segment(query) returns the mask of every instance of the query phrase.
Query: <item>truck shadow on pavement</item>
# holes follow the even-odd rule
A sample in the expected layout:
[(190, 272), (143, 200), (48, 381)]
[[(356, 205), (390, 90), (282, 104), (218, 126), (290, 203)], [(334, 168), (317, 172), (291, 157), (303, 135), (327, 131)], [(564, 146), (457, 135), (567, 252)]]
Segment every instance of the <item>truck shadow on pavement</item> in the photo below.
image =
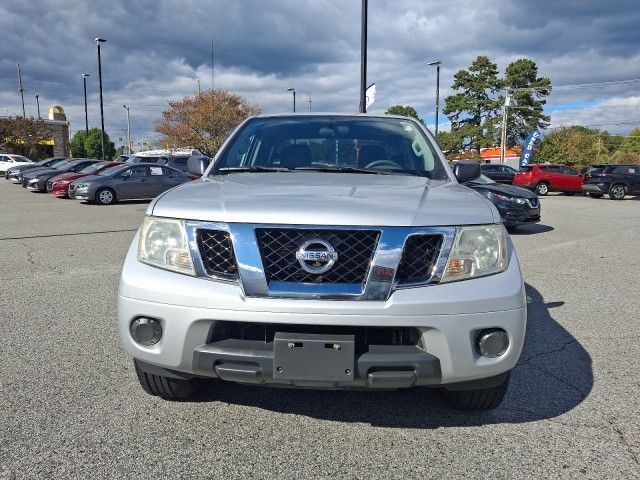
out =
[(541, 294), (530, 285), (526, 285), (528, 308), (528, 324), (524, 348), (520, 360), (512, 372), (510, 387), (501, 406), (496, 410), (484, 412), (458, 412), (447, 407), (434, 389), (418, 388), (394, 391), (332, 391), (302, 390), (239, 385), (226, 382), (214, 382), (194, 401), (215, 401), (258, 408), (280, 413), (299, 415), (329, 421), (367, 423), (373, 426), (392, 428), (433, 428), (528, 422), (556, 417), (576, 407), (589, 395), (593, 385), (592, 358), (575, 338), (553, 319), (551, 309), (562, 306), (565, 302), (545, 302)]

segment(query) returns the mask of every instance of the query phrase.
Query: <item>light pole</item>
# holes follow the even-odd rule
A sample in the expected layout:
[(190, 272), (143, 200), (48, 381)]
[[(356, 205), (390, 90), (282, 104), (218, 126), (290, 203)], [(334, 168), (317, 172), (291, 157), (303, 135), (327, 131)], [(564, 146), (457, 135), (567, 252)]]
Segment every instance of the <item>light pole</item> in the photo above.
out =
[(101, 124), (101, 134), (102, 160), (105, 161), (105, 153), (104, 140), (105, 134), (104, 121), (103, 98), (102, 72), (101, 63), (101, 45), (99, 44), (106, 42), (106, 39), (100, 38), (98, 36), (95, 40), (97, 47), (98, 64), (99, 74), (99, 84), (100, 102)]
[(39, 94), (36, 94), (35, 96), (37, 107), (38, 120), (39, 119), (41, 119), (40, 109), (39, 100)]
[(437, 76), (436, 83), (436, 100), (435, 121), (435, 132), (436, 142), (438, 139), (439, 113), (439, 89), (440, 67), (441, 61), (437, 60), (438, 61), (433, 61), (428, 63), (429, 66), (436, 66), (436, 72)]
[(128, 106), (123, 104), (123, 108), (126, 110), (127, 114), (127, 151), (129, 155), (131, 154), (131, 150), (130, 129), (130, 111)]
[(361, 68), (360, 91), (360, 96), (359, 113), (366, 113), (366, 99), (367, 77), (367, 34), (368, 12), (368, 0), (362, 0), (361, 15)]
[(295, 114), (296, 110), (296, 93), (295, 88), (289, 88), (284, 91), (292, 92), (293, 96), (293, 111)]
[(86, 78), (90, 76), (89, 74), (83, 73), (82, 75), (83, 79), (84, 91), (84, 98), (85, 120), (85, 127), (86, 133), (88, 136), (89, 130), (88, 123), (88, 119), (87, 98), (87, 87)]

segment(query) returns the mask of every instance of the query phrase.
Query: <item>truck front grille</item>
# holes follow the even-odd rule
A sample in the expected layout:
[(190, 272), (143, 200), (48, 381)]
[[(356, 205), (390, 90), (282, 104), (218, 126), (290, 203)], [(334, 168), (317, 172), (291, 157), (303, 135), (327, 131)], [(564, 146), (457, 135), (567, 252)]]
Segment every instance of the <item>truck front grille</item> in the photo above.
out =
[[(380, 232), (375, 230), (325, 230), (274, 228), (256, 229), (256, 234), (267, 281), (328, 284), (361, 284), (365, 282), (378, 242)], [(321, 239), (329, 243), (338, 254), (338, 258), (334, 265), (326, 272), (321, 274), (313, 274), (304, 270), (296, 257), (296, 253), (305, 242), (314, 239)]]
[(197, 232), (197, 241), (199, 250), (203, 264), (208, 275), (230, 280), (234, 280), (238, 278), (238, 271), (233, 247), (229, 232), (219, 230), (199, 229)]
[(422, 283), (427, 282), (433, 275), (442, 244), (443, 240), (442, 235), (426, 234), (410, 235), (406, 241), (401, 259), (396, 274), (396, 280), (399, 285), (404, 285)]

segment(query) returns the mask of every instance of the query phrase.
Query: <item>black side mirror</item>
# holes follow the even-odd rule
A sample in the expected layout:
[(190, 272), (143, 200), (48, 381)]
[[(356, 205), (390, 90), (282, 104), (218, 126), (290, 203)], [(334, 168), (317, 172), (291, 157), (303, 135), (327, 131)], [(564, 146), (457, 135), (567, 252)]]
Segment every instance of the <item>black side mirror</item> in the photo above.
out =
[(480, 163), (476, 161), (466, 160), (459, 160), (454, 166), (453, 170), (456, 177), (459, 183), (464, 183), (480, 178), (481, 172)]
[(210, 164), (211, 160), (210, 158), (203, 156), (193, 156), (188, 159), (187, 166), (187, 172), (192, 175), (201, 176)]

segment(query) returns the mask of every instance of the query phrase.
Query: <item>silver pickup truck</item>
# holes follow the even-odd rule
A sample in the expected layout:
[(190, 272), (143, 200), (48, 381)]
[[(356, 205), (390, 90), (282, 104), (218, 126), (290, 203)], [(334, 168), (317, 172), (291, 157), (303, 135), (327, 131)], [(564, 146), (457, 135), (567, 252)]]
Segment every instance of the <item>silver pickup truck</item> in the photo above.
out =
[(516, 253), (494, 206), (484, 197), (459, 184), (480, 176), (479, 164), (459, 161), (452, 172), (430, 132), (414, 119), (390, 116), (306, 114), (261, 116), (248, 119), (232, 133), (200, 180), (178, 186), (154, 199), (125, 259), (118, 296), (118, 323), (124, 348), (133, 358), (139, 382), (146, 392), (167, 399), (183, 399), (194, 396), (207, 379), (319, 389), (389, 389), (413, 387), (437, 387), (454, 408), (484, 410), (498, 406), (506, 393), (510, 371), (520, 357), (526, 326), (525, 292)]

